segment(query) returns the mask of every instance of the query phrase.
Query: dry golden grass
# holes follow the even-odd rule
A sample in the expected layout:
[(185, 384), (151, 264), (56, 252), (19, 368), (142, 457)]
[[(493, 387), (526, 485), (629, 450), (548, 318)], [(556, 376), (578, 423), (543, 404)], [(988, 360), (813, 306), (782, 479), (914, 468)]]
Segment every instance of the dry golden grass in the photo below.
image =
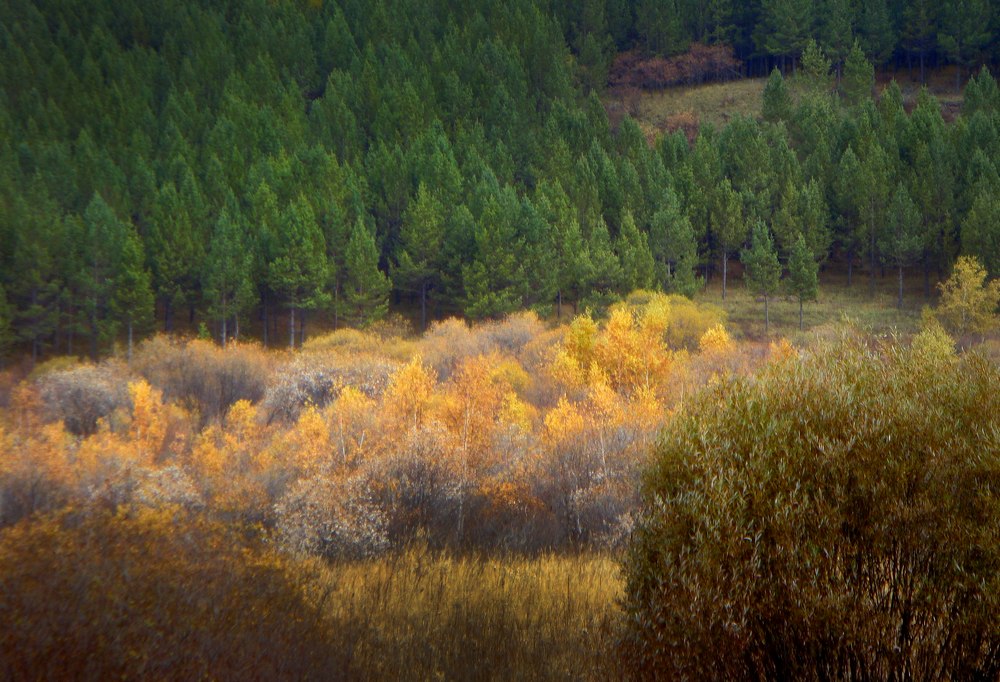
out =
[[(877, 275), (874, 297), (870, 292), (867, 272), (856, 267), (852, 285), (847, 285), (846, 265), (832, 262), (821, 275), (817, 300), (803, 305), (803, 325), (806, 333), (818, 328), (827, 329), (846, 320), (877, 334), (897, 332), (907, 336), (919, 330), (922, 307), (936, 305), (937, 298), (933, 283), (937, 277), (931, 276), (931, 298), (925, 298), (923, 274), (914, 269), (905, 270), (903, 308), (897, 308), (898, 281), (894, 270), (886, 269), (885, 276)], [(726, 313), (727, 328), (738, 337), (745, 339), (764, 339), (764, 304), (747, 291), (737, 266), (731, 264), (727, 289), (727, 299), (722, 301), (722, 278), (718, 273), (695, 298), (696, 303), (720, 305)], [(796, 299), (781, 292), (769, 302), (770, 338), (799, 336), (799, 306)]]
[(647, 132), (651, 129), (661, 132), (670, 129), (676, 121), (692, 116), (702, 125), (707, 124), (720, 128), (737, 115), (758, 117), (762, 103), (762, 95), (766, 79), (746, 79), (742, 80), (666, 89), (658, 92), (643, 93), (638, 100), (636, 117)]
[[(719, 130), (737, 116), (760, 117), (765, 78), (750, 78), (738, 80), (697, 85), (667, 88), (659, 91), (643, 91), (635, 88), (608, 92), (609, 109), (626, 111), (636, 119), (650, 141), (665, 131), (673, 132), (677, 128), (689, 133), (689, 128), (709, 124)], [(919, 66), (914, 66), (913, 70), (878, 71), (876, 90), (880, 94), (894, 78), (897, 82), (903, 95), (904, 105), (908, 108), (915, 106), (920, 89), (925, 85), (940, 102), (943, 114), (951, 120), (960, 111), (963, 98), (962, 93), (956, 89), (954, 68), (926, 69), (926, 83), (920, 83)], [(970, 74), (966, 69), (962, 75), (962, 87)], [(794, 79), (789, 73), (787, 82), (791, 85)]]
[(602, 680), (616, 677), (613, 659), (621, 584), (617, 565), (609, 557), (596, 555), (521, 557), (456, 557), (413, 547), (397, 555), (362, 562), (333, 564), (325, 568), (321, 582), (326, 608), (333, 621), (339, 649), (351, 649), (349, 677), (364, 679), (482, 679), (509, 680), (547, 679)]

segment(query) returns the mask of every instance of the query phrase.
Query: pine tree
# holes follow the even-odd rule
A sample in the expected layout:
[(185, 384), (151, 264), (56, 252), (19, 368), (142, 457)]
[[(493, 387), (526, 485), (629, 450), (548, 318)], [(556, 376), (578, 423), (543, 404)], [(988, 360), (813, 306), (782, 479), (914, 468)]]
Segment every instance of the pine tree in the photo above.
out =
[(799, 303), (799, 330), (803, 330), (803, 302), (816, 300), (818, 292), (818, 264), (801, 233), (799, 234), (793, 244), (789, 254), (788, 265), (789, 275), (786, 281), (786, 285), (788, 292), (796, 297)]
[(902, 47), (911, 53), (915, 52), (919, 55), (921, 83), (925, 83), (925, 56), (935, 49), (937, 41), (938, 9), (941, 3), (936, 0), (911, 0), (905, 4), (901, 40)]
[(665, 290), (692, 297), (697, 287), (694, 271), (697, 264), (697, 241), (689, 218), (682, 210), (676, 195), (672, 188), (668, 185), (664, 192), (659, 208), (654, 214), (650, 228), (649, 244), (656, 264), (656, 278)]
[(360, 326), (365, 326), (384, 317), (388, 309), (388, 295), (392, 284), (378, 266), (378, 251), (374, 236), (360, 218), (355, 223), (345, 254), (345, 295), (349, 320)]
[(1000, 278), (1000, 195), (987, 182), (981, 181), (975, 193), (972, 205), (961, 224), (961, 236), (962, 252), (975, 255), (991, 276)]
[(521, 307), (527, 279), (525, 271), (526, 263), (526, 246), (519, 228), (521, 206), (513, 189), (509, 187), (496, 193), (490, 192), (484, 202), (482, 213), (474, 231), (475, 253), (472, 262), (463, 267), (463, 281), (465, 292), (464, 310), (472, 318), (495, 317), (509, 313)]
[(204, 255), (204, 247), (201, 243), (191, 215), (180, 194), (172, 182), (167, 182), (158, 190), (152, 210), (147, 239), (149, 250), (148, 257), (151, 267), (156, 295), (163, 305), (165, 331), (173, 331), (175, 310), (191, 303), (197, 289), (198, 277)]
[(770, 55), (783, 57), (798, 55), (805, 48), (813, 27), (813, 3), (809, 0), (761, 0), (761, 21), (758, 27), (759, 34), (756, 40), (759, 48)]
[(859, 217), (860, 241), (867, 248), (869, 264), (869, 293), (874, 296), (878, 254), (879, 235), (885, 224), (885, 212), (890, 196), (891, 168), (887, 153), (875, 140), (863, 140), (862, 148), (865, 152), (860, 157), (859, 176), (854, 180), (858, 183), (854, 194), (857, 211)]
[(228, 324), (231, 319), (235, 321), (234, 338), (239, 338), (239, 318), (253, 304), (254, 291), (251, 279), (251, 258), (246, 246), (242, 230), (237, 220), (232, 217), (228, 209), (224, 208), (216, 222), (205, 263), (202, 286), (210, 317), (221, 322), (221, 343), (224, 348), (230, 336)]
[(815, 96), (829, 92), (832, 85), (830, 74), (831, 62), (826, 56), (822, 49), (814, 39), (810, 38), (802, 52), (801, 61), (801, 72), (799, 77), (804, 86), (804, 90), (811, 95)]
[(779, 289), (781, 273), (781, 268), (771, 235), (762, 221), (758, 221), (754, 226), (751, 239), (751, 248), (741, 251), (741, 260), (745, 269), (744, 279), (748, 288), (754, 295), (763, 297), (765, 308), (765, 335), (769, 330), (769, 300)]
[(295, 348), (296, 327), (296, 311), (320, 308), (329, 303), (330, 298), (324, 287), (329, 280), (324, 238), (316, 222), (312, 207), (301, 194), (281, 215), (275, 230), (272, 259), (268, 265), (268, 281), (272, 289), (284, 298), (289, 314), (289, 347)]
[(568, 198), (558, 181), (541, 181), (536, 193), (536, 204), (540, 213), (551, 227), (549, 232), (551, 241), (550, 247), (553, 257), (556, 274), (555, 279), (557, 302), (557, 316), (560, 320), (564, 294), (571, 294), (574, 301), (578, 301), (589, 276), (591, 266), (589, 255), (578, 220)]
[(15, 313), (15, 326), (19, 339), (30, 343), (33, 362), (37, 359), (59, 324), (60, 279), (80, 276), (75, 269), (65, 272), (58, 271), (60, 252), (56, 250), (60, 245), (52, 232), (59, 226), (59, 222), (48, 222), (44, 212), (33, 210), (24, 199), (19, 198), (14, 201), (11, 213), (8, 217), (12, 224), (18, 226), (11, 239), (12, 247), (4, 244), (0, 251), (10, 253), (10, 276), (8, 286)]
[(781, 72), (775, 67), (772, 71), (763, 92), (762, 115), (764, 120), (774, 123), (781, 121), (790, 121), (792, 113), (792, 100)]
[(990, 27), (990, 5), (988, 0), (947, 0), (942, 3), (941, 26), (938, 33), (938, 41), (942, 50), (956, 65), (956, 92), (961, 91), (961, 66), (971, 66), (980, 57), (991, 38)]
[(740, 248), (747, 238), (748, 226), (744, 218), (741, 196), (732, 188), (727, 177), (720, 183), (715, 194), (715, 203), (712, 209), (712, 224), (714, 228), (714, 236), (721, 252), (723, 263), (723, 279), (722, 296), (725, 301), (727, 292), (728, 261), (729, 255)]
[(622, 271), (622, 294), (638, 289), (647, 289), (652, 285), (654, 274), (654, 263), (646, 235), (639, 231), (630, 211), (626, 211), (623, 218), (621, 232), (618, 239), (617, 248)]
[(602, 217), (598, 216), (591, 216), (589, 221), (590, 229), (587, 241), (591, 265), (589, 287), (591, 300), (599, 305), (605, 303), (612, 298), (622, 279), (621, 263), (613, 250), (610, 236), (607, 226)]
[(853, 15), (851, 4), (851, 0), (822, 0), (820, 14), (819, 42), (826, 55), (830, 58), (839, 77), (841, 71), (841, 67), (849, 52), (852, 41), (853, 33), (852, 23)]
[(921, 218), (919, 210), (903, 184), (898, 183), (887, 211), (888, 224), (887, 229), (880, 237), (880, 249), (890, 262), (898, 268), (898, 291), (897, 306), (901, 308), (903, 301), (903, 268), (914, 260), (920, 252), (923, 241), (921, 231)]
[(841, 85), (845, 99), (848, 104), (855, 105), (867, 98), (871, 97), (874, 86), (874, 70), (870, 62), (866, 59), (857, 39), (853, 45), (845, 63), (844, 76)]
[(14, 319), (14, 309), (9, 302), (4, 287), (0, 284), (0, 366), (2, 366), (3, 361), (7, 356), (16, 338), (13, 325)]
[(860, 13), (857, 28), (865, 53), (869, 55), (874, 63), (878, 65), (884, 64), (891, 56), (896, 44), (896, 39), (888, 6), (886, 0), (860, 0)]
[(122, 243), (126, 233), (125, 227), (99, 194), (95, 194), (84, 212), (86, 268), (84, 288), (86, 298), (85, 307), (88, 321), (91, 359), (96, 359), (100, 347), (113, 339), (117, 331), (117, 321), (110, 313), (110, 300), (113, 292), (118, 245)]
[(429, 290), (437, 286), (440, 279), (442, 248), (445, 231), (445, 208), (425, 183), (420, 183), (415, 201), (408, 206), (404, 214), (396, 266), (392, 272), (393, 283), (398, 287), (419, 292), (421, 307), (421, 329), (426, 329), (427, 319), (427, 298)]
[(145, 331), (152, 322), (154, 315), (154, 300), (151, 275), (145, 266), (145, 259), (139, 237), (131, 226), (123, 226), (120, 235), (121, 241), (116, 245), (118, 250), (114, 264), (114, 273), (109, 304), (110, 310), (118, 322), (124, 324), (127, 332), (127, 358), (131, 362), (135, 333)]

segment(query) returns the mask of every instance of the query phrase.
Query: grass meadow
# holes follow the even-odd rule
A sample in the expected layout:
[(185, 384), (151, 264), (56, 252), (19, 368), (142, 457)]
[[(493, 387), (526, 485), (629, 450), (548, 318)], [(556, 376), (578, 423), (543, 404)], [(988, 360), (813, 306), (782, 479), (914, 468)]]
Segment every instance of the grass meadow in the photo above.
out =
[(511, 680), (549, 679), (602, 680), (616, 677), (613, 656), (619, 617), (618, 602), (622, 585), (618, 566), (609, 556), (596, 554), (549, 554), (536, 557), (516, 556), (456, 556), (417, 547), (375, 560), (323, 565), (318, 583), (338, 646), (349, 652), (347, 669), (350, 679), (474, 679)]

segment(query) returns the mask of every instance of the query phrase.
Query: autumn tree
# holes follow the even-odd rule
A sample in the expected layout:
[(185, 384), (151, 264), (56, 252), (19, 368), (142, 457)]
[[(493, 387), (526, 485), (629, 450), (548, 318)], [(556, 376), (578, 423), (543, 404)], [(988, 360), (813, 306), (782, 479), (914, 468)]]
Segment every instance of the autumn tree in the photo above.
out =
[(975, 257), (961, 256), (956, 262), (953, 273), (949, 279), (939, 284), (941, 298), (937, 314), (958, 337), (968, 334), (984, 334), (998, 325), (997, 309), (1000, 304), (1000, 280), (987, 281), (987, 272)]

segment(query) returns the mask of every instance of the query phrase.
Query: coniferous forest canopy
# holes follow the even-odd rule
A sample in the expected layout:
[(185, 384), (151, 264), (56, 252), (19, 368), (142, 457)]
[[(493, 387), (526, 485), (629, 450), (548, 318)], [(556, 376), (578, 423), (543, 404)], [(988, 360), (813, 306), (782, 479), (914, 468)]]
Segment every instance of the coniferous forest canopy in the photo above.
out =
[[(997, 58), (996, 27), (1000, 12), (988, 2), (647, 2), (287, 2), (17, 2), (0, 8), (0, 202), (0, 326), (3, 345), (41, 353), (97, 354), (153, 330), (203, 323), (220, 339), (250, 327), (271, 344), (304, 338), (307, 319), (362, 325), (384, 315), (390, 302), (427, 313), (493, 317), (526, 307), (561, 312), (563, 301), (594, 308), (638, 287), (691, 294), (705, 275), (726, 275), (759, 221), (767, 227), (781, 261), (788, 263), (800, 232), (813, 261), (837, 260), (867, 269), (922, 269), (929, 276), (947, 272), (957, 253), (977, 254), (994, 276), (1000, 271), (998, 180), (1000, 96), (989, 74), (969, 81), (961, 118), (947, 124), (930, 96), (907, 113), (894, 86), (871, 100), (873, 64), (954, 64), (968, 72)], [(649, 142), (630, 118), (611, 130), (598, 93), (616, 49), (672, 56), (697, 41), (730, 45), (750, 73), (782, 65), (765, 92), (764, 121), (739, 118), (721, 130), (704, 129), (691, 145), (678, 133)]]
[(1000, 64), (1000, 2), (864, 0), (434, 0), (8, 0), (0, 5), (0, 672), (7, 679), (612, 679), (803, 680), (1000, 679), (1000, 90), (989, 69)]

